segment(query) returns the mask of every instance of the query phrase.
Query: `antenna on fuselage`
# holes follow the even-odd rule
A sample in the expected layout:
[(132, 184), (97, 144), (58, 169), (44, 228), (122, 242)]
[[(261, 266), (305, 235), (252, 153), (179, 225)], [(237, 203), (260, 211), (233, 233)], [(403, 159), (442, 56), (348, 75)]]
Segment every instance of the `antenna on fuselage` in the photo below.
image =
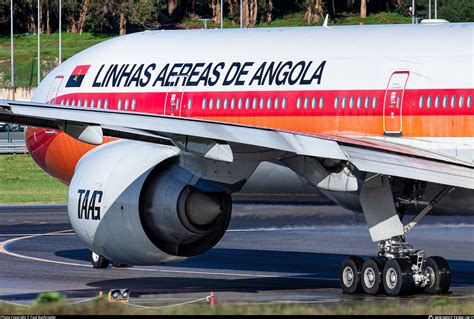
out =
[(324, 27), (328, 28), (329, 14), (326, 14), (326, 15), (325, 19), (323, 23), (323, 27)]

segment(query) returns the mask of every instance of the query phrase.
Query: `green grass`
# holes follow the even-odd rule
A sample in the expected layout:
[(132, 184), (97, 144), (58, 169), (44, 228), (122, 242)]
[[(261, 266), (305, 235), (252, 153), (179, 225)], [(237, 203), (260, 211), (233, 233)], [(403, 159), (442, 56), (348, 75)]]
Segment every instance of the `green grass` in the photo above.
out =
[(0, 155), (0, 204), (30, 204), (53, 203), (66, 203), (67, 199), (67, 186), (47, 174), (37, 166), (29, 155)]
[[(15, 62), (15, 86), (28, 87), (37, 85), (37, 35), (29, 34), (31, 35), (15, 35), (14, 40), (15, 54), (14, 58)], [(112, 36), (95, 35), (88, 33), (78, 34), (62, 33), (62, 57), (63, 61), (77, 53), (93, 45), (101, 42), (110, 38)], [(41, 45), (42, 75), (43, 77), (57, 65), (59, 53), (58, 51), (59, 39), (59, 33), (48, 35), (41, 35)], [(0, 87), (7, 86), (11, 83), (10, 68), (10, 36), (0, 36)]]
[(75, 315), (79, 314), (86, 315), (98, 314), (103, 315), (148, 315), (152, 314), (159, 315), (285, 315), (426, 315), (432, 314), (441, 315), (460, 315), (474, 313), (474, 305), (466, 300), (462, 301), (452, 298), (442, 298), (427, 300), (393, 299), (388, 301), (380, 300), (369, 300), (360, 300), (349, 302), (345, 301), (335, 304), (308, 304), (304, 305), (276, 304), (257, 304), (227, 303), (211, 307), (210, 305), (189, 305), (156, 309), (143, 309), (116, 303), (109, 303), (104, 300), (91, 302), (86, 304), (69, 306), (63, 301), (52, 303), (41, 303), (31, 308), (19, 307), (0, 303), (0, 313), (20, 315), (34, 314), (49, 315)]

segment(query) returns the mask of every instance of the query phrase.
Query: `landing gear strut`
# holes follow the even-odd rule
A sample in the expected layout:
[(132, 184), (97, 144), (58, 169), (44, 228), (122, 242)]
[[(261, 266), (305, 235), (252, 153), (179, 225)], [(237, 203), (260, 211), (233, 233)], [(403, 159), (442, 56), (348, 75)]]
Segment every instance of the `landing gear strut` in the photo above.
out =
[[(415, 250), (413, 246), (406, 243), (405, 234), (409, 232), (443, 197), (455, 188), (446, 187), (433, 198), (407, 225), (403, 226), (397, 214), (389, 184), (389, 179), (385, 176), (375, 176), (366, 180), (361, 192), (361, 203), (373, 241), (379, 241), (378, 247), (379, 251), (377, 257), (364, 260), (359, 257), (349, 257), (341, 264), (340, 279), (341, 286), (344, 293), (352, 294), (362, 292), (371, 295), (376, 295), (384, 292), (390, 296), (404, 295), (422, 291), (428, 294), (444, 294), (448, 292), (451, 284), (451, 273), (448, 263), (444, 258), (437, 256), (426, 258), (423, 250)], [(385, 207), (386, 211), (380, 213), (380, 207)]]

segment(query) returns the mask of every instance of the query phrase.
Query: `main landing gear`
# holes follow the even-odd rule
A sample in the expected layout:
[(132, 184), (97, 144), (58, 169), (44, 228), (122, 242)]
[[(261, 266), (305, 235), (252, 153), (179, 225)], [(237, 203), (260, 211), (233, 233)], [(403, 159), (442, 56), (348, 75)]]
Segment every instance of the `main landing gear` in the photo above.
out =
[(91, 263), (94, 269), (95, 268), (106, 268), (112, 263), (112, 266), (116, 268), (123, 268), (128, 267), (126, 266), (128, 265), (114, 262), (112, 262), (106, 258), (103, 256), (91, 251)]
[(385, 293), (390, 296), (406, 295), (423, 291), (429, 294), (444, 294), (448, 292), (451, 284), (451, 275), (449, 266), (447, 262), (444, 258), (438, 256), (426, 258), (422, 250), (415, 250), (412, 246), (405, 243), (403, 236), (384, 241), (379, 244), (379, 253), (377, 257), (370, 258), (364, 261), (361, 257), (353, 256), (348, 258), (342, 263), (340, 273), (340, 279), (343, 292), (348, 294), (365, 293), (369, 295), (375, 295)]
[[(375, 175), (365, 180), (360, 196), (361, 205), (369, 228), (370, 235), (374, 241), (379, 241), (378, 248), (378, 256), (365, 260), (360, 257), (352, 256), (343, 261), (340, 271), (340, 281), (343, 292), (350, 294), (362, 293), (373, 295), (384, 293), (390, 296), (404, 295), (423, 292), (430, 294), (444, 294), (448, 292), (451, 284), (451, 273), (448, 263), (444, 258), (437, 256), (426, 258), (423, 250), (415, 250), (413, 246), (406, 243), (405, 234), (413, 228), (443, 197), (454, 189), (450, 187), (443, 188), (426, 207), (417, 214), (411, 222), (404, 226), (395, 206), (390, 185), (390, 179), (386, 176)], [(420, 203), (419, 191), (423, 187), (413, 187), (415, 196), (408, 198), (396, 198), (397, 205), (403, 204)], [(379, 207), (385, 208), (382, 212)]]

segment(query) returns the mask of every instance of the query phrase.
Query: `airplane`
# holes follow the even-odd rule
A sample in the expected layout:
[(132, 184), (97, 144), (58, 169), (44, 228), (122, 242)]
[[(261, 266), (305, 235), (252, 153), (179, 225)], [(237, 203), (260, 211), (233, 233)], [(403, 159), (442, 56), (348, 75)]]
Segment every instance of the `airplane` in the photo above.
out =
[[(344, 293), (386, 294), (392, 296), (417, 293), (444, 294), (450, 289), (451, 275), (448, 262), (440, 256), (429, 257), (406, 241), (406, 235), (426, 214), (444, 203), (445, 212), (474, 212), (474, 23), (424, 23), (417, 25), (302, 27), (231, 30), (144, 31), (108, 40), (76, 54), (47, 75), (37, 89), (32, 102), (0, 100), (0, 121), (29, 125), (25, 134), (29, 151), (39, 167), (68, 185), (68, 215), (76, 234), (91, 251), (92, 265), (97, 268), (123, 264), (155, 265), (184, 259), (201, 254), (215, 246), (225, 233), (231, 219), (232, 195), (241, 190), (262, 162), (288, 168), (340, 205), (363, 214), (372, 240), (378, 243), (378, 255), (365, 260), (357, 256), (348, 257), (340, 267), (340, 284)], [(404, 224), (405, 212), (415, 211), (415, 217)]]

